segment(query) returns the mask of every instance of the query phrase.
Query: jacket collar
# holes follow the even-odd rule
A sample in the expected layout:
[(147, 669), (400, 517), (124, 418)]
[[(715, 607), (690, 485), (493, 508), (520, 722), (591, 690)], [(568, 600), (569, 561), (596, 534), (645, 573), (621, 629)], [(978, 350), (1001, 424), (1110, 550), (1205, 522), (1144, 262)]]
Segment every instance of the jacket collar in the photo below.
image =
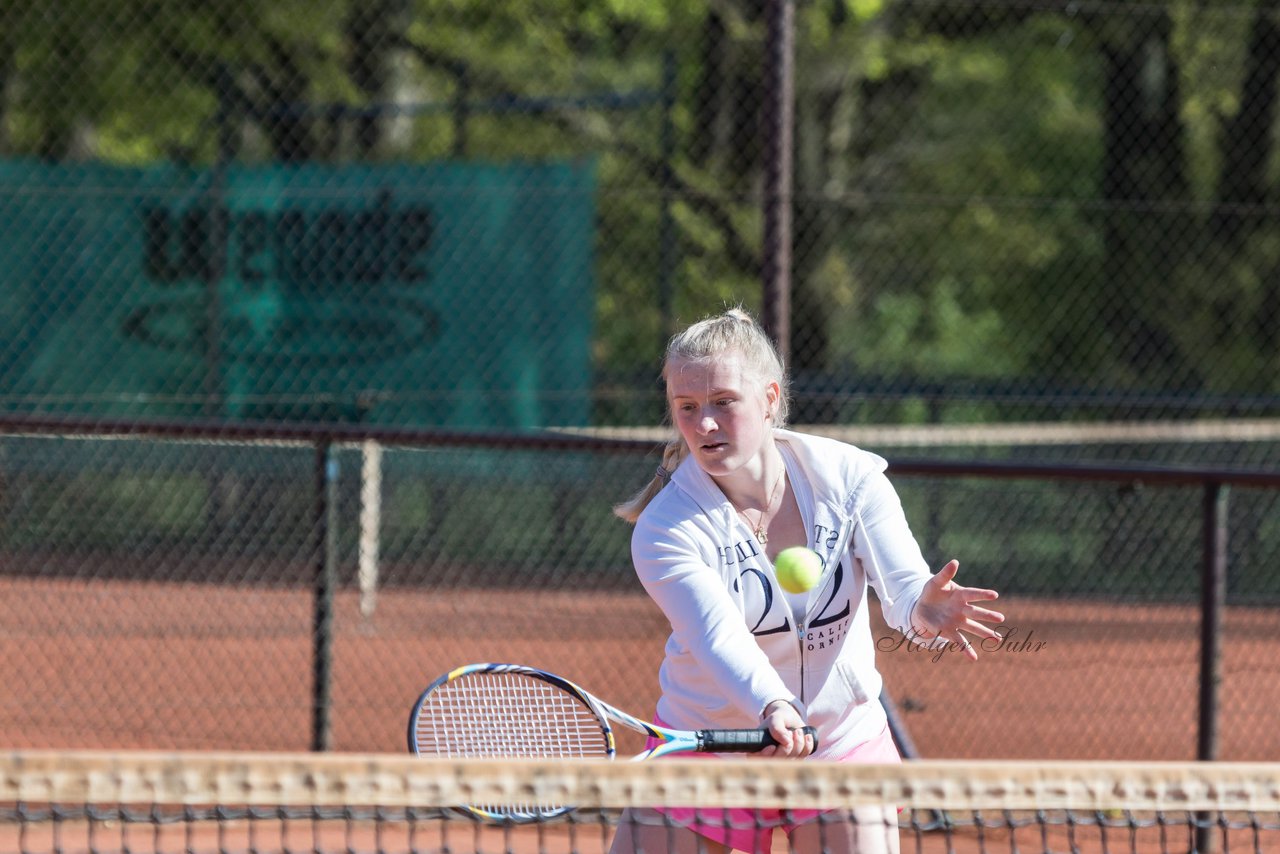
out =
[[(836, 503), (844, 515), (851, 517), (856, 508), (856, 487), (868, 474), (887, 469), (887, 462), (877, 455), (831, 439), (784, 429), (774, 429), (775, 441), (785, 446), (792, 454), (811, 487), (813, 495), (825, 497), (825, 501)], [(673, 473), (671, 482), (686, 492), (705, 513), (722, 512), (732, 515), (736, 512), (713, 479), (693, 459), (685, 458)]]

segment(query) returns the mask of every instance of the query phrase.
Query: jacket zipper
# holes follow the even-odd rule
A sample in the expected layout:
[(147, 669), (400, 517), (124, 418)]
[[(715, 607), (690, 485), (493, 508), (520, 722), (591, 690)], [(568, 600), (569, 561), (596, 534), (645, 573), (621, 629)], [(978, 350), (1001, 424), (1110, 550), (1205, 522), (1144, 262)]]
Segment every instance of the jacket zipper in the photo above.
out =
[(804, 640), (805, 629), (806, 625), (805, 618), (802, 618), (797, 621), (797, 631), (798, 649), (800, 660), (799, 676), (800, 676), (800, 694), (799, 698), (801, 702), (807, 704), (806, 690)]
[[(805, 645), (805, 633), (807, 625), (808, 612), (806, 608), (806, 613), (796, 620), (798, 649), (800, 661), (800, 694), (799, 698), (802, 703), (807, 703), (806, 690)], [(834, 573), (829, 571), (824, 577), (822, 586), (818, 588), (819, 594), (832, 580)], [(847, 538), (842, 538), (840, 544), (842, 548), (836, 551), (837, 555), (843, 555), (843, 548), (847, 543)], [(844, 560), (842, 556), (836, 560)]]

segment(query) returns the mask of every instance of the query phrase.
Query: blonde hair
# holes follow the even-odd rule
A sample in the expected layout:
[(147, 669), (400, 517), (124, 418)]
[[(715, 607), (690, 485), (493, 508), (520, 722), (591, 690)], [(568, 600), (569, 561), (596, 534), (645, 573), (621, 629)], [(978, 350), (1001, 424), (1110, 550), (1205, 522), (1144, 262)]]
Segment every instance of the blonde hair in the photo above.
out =
[[(780, 392), (773, 418), (775, 428), (785, 426), (789, 410), (789, 383), (783, 363), (773, 342), (755, 319), (739, 306), (695, 323), (673, 336), (668, 344), (664, 358), (662, 376), (668, 381), (668, 373), (674, 363), (712, 361), (732, 352), (741, 356), (745, 374), (766, 384), (777, 382)], [(689, 453), (682, 436), (677, 435), (665, 447), (661, 462), (653, 479), (630, 499), (614, 507), (615, 515), (634, 524), (643, 510), (665, 485), (681, 462)]]

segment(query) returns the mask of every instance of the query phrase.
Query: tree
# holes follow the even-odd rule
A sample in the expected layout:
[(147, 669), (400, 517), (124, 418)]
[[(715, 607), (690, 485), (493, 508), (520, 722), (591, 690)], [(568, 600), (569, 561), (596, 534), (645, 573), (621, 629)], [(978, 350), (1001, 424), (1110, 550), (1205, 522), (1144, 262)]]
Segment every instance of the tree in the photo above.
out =
[[(1252, 1), (1248, 16), (1184, 0), (1123, 4), (815, 0), (798, 5), (793, 330), (794, 369), (803, 381), (911, 386), (1018, 382), (1028, 388), (1272, 389), (1280, 318), (1280, 249), (1269, 234), (1280, 41), (1275, 0)], [(657, 288), (668, 275), (674, 282), (673, 319), (686, 320), (738, 300), (758, 308), (761, 260), (763, 0), (494, 0), (352, 0), (11, 2), (0, 7), (1, 144), (11, 157), (95, 158), (122, 163), (306, 162), (593, 157), (600, 175), (597, 358), (603, 376), (650, 375), (667, 331)], [(874, 418), (845, 394), (814, 393), (808, 418)], [(666, 112), (659, 93), (666, 55), (676, 57), (675, 101)], [(661, 148), (664, 118), (674, 123), (675, 154)], [(662, 235), (672, 233), (677, 252), (664, 255)], [(923, 417), (910, 402), (898, 417)]]

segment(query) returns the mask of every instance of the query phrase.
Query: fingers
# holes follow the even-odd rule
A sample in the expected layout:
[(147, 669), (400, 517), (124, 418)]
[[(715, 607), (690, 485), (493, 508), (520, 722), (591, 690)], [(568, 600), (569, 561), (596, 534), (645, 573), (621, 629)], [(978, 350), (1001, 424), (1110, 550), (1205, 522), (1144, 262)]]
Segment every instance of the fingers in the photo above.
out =
[(799, 712), (789, 701), (776, 701), (767, 705), (764, 724), (777, 745), (762, 749), (757, 755), (769, 757), (792, 758), (800, 758), (813, 752), (815, 746), (812, 737), (807, 737), (804, 731), (805, 723)]
[[(966, 601), (991, 600), (999, 598), (998, 592), (992, 589), (964, 587), (957, 584), (946, 590), (954, 595), (962, 595)], [(958, 572), (959, 563), (958, 559), (952, 559), (941, 569), (930, 579), (943, 587), (953, 581)]]
[(965, 658), (971, 661), (976, 661), (978, 657), (977, 652), (972, 643), (965, 637), (961, 634), (957, 633), (955, 642), (958, 644), (961, 652)]
[(808, 734), (803, 727), (789, 730), (787, 734), (787, 750), (782, 755), (794, 758), (800, 758), (812, 754), (814, 747), (814, 741), (812, 735)]
[[(967, 660), (976, 661), (979, 654), (967, 635), (984, 640), (999, 640), (1002, 636), (989, 623), (1000, 624), (1006, 622), (1003, 612), (971, 604), (999, 599), (999, 593), (992, 589), (966, 587), (953, 583), (959, 567), (959, 560), (951, 559), (933, 576), (917, 605), (918, 612), (913, 612), (912, 626), (918, 630), (915, 613), (919, 613), (926, 628), (932, 629), (932, 635), (943, 639), (954, 645)], [(921, 632), (921, 637), (929, 637), (931, 633)]]
[(998, 599), (999, 595), (997, 591), (989, 589), (963, 587), (956, 585), (951, 592), (955, 595), (963, 596), (966, 601), (981, 601)]
[(967, 620), (959, 628), (965, 632), (976, 636), (983, 639), (998, 640), (1002, 637), (997, 631), (991, 627), (971, 620)]
[[(971, 635), (982, 640), (1002, 641), (1005, 637), (997, 630), (1000, 626), (992, 627), (971, 619), (965, 619), (947, 639), (957, 647), (966, 658), (976, 661), (978, 657), (977, 650), (967, 635)], [(997, 615), (999, 622), (1003, 622), (1003, 616)]]
[(963, 655), (970, 660), (978, 660), (977, 650), (966, 635), (970, 635), (983, 640), (999, 640), (1003, 637), (995, 628), (977, 620), (981, 619), (1002, 623), (1004, 619), (1003, 615), (983, 609), (973, 609), (976, 613), (972, 616), (963, 618), (955, 628), (953, 642), (957, 644)]
[[(1002, 612), (971, 604), (970, 602), (980, 600), (968, 595), (968, 588), (954, 588), (950, 593), (952, 598), (943, 605), (941, 613), (954, 617), (955, 621), (966, 620), (981, 620), (985, 622), (1001, 623), (1005, 621), (1005, 617)], [(993, 597), (978, 597), (982, 598), (995, 598)]]
[(981, 620), (985, 622), (1001, 623), (1005, 621), (1003, 613), (979, 607), (970, 606), (967, 610), (967, 618), (971, 620)]
[(789, 727), (779, 731), (771, 727), (770, 732), (777, 744), (760, 750), (757, 755), (766, 757), (789, 758), (802, 758), (813, 753), (815, 746), (813, 736), (807, 733), (803, 727)]
[(952, 581), (958, 570), (959, 563), (957, 559), (952, 559), (933, 577), (937, 584), (943, 585)]

